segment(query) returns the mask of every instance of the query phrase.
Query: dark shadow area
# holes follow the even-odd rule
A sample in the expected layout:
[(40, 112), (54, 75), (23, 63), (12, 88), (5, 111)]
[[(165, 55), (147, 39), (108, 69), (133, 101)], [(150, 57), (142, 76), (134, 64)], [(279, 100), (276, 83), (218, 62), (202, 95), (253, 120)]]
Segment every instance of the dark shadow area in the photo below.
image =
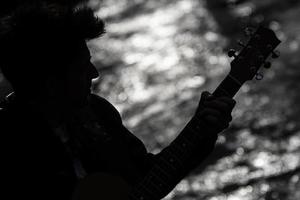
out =
[[(177, 186), (166, 200), (207, 199), (213, 200), (238, 199), (292, 200), (300, 198), (300, 124), (299, 120), (300, 114), (300, 57), (300, 2), (293, 0), (238, 0), (234, 1), (220, 0), (208, 0), (204, 1), (182, 0), (155, 1), (147, 0), (123, 0), (119, 1), (107, 0), (100, 1), (95, 0), (93, 5), (96, 13), (106, 22), (106, 34), (102, 37), (90, 40), (88, 46), (93, 58), (93, 62), (100, 76), (92, 85), (92, 92), (105, 98), (120, 112), (123, 125), (119, 123), (119, 116), (109, 103), (101, 99), (101, 108), (92, 107), (101, 113), (101, 121), (113, 121), (108, 130), (113, 133), (120, 132), (127, 136), (131, 132), (146, 145), (144, 149), (135, 137), (124, 137), (120, 142), (129, 140), (129, 147), (139, 147), (129, 150), (134, 158), (145, 156), (145, 149), (156, 155), (174, 140), (193, 116), (197, 108), (201, 93), (206, 90), (212, 92), (229, 72), (231, 59), (227, 57), (226, 49), (233, 48), (241, 49), (236, 43), (236, 39), (242, 39), (246, 44), (247, 38), (243, 36), (243, 29), (248, 26), (256, 27), (260, 24), (273, 29), (282, 42), (279, 48), (281, 55), (277, 60), (268, 59), (272, 62), (272, 69), (262, 71), (264, 79), (260, 81), (255, 80), (247, 82), (235, 97), (237, 104), (233, 112), (233, 120), (229, 128), (221, 134), (213, 152), (202, 162)], [(90, 171), (94, 171), (97, 166), (106, 171), (111, 167), (132, 183), (138, 180), (138, 176), (131, 180), (130, 175), (135, 174), (136, 169), (124, 165), (127, 158), (125, 148), (121, 150), (124, 154), (116, 156), (122, 161), (110, 160), (111, 165), (102, 166), (102, 161), (90, 160), (98, 156), (107, 159), (113, 158), (100, 153), (103, 149), (95, 149), (93, 130), (100, 128), (96, 125), (88, 130), (88, 137), (84, 148), (92, 155), (86, 162)], [(80, 95), (80, 84), (85, 82), (83, 72), (78, 72), (76, 80), (70, 86), (75, 95)], [(0, 97), (5, 96), (11, 90), (7, 83), (0, 79)], [(18, 119), (23, 126), (15, 127), (19, 131), (30, 124), (30, 117), (21, 115)], [(43, 167), (52, 162), (53, 153), (61, 159), (61, 154), (54, 150), (46, 152), (51, 156), (51, 160), (43, 159)], [(140, 174), (145, 173), (152, 164), (151, 154), (146, 154), (149, 158), (149, 163), (144, 163)], [(26, 54), (20, 59), (16, 59), (13, 55), (11, 60), (17, 60), (23, 66)], [(24, 77), (20, 75), (24, 84), (31, 81), (30, 77)], [(41, 127), (34, 127), (37, 136)], [(71, 121), (68, 128), (72, 129), (75, 122)], [(26, 74), (25, 68), (21, 68), (20, 74)], [(65, 174), (66, 180), (75, 174)], [(87, 84), (91, 84), (91, 78), (97, 75), (91, 75)], [(43, 61), (39, 64), (47, 66), (48, 62)], [(52, 60), (50, 52), (46, 61)], [(71, 42), (67, 49), (74, 49)], [(108, 113), (115, 113), (113, 120)], [(19, 54), (26, 53), (26, 49), (22, 49)], [(42, 70), (46, 75), (51, 73), (47, 70)], [(34, 143), (35, 139), (33, 136), (29, 142)], [(77, 59), (75, 63), (81, 63), (81, 59)], [(106, 145), (113, 151), (112, 145)], [(37, 52), (43, 56), (42, 50)], [(81, 58), (76, 54), (73, 58)], [(60, 45), (67, 41), (61, 40)], [(204, 153), (199, 150), (199, 156)]]

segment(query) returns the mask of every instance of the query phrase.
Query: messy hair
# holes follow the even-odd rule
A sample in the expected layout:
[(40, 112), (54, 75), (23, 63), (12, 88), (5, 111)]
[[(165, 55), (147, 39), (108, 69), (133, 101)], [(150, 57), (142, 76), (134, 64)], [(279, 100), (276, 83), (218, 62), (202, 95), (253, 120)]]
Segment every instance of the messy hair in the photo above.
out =
[(75, 56), (77, 50), (82, 42), (99, 37), (105, 32), (104, 22), (99, 18), (95, 16), (93, 10), (85, 6), (76, 7), (53, 3), (46, 1), (31, 1), (35, 3), (25, 3), (16, 7), (10, 14), (3, 16), (0, 20), (0, 66), (3, 73), (7, 79), (11, 82), (17, 81), (24, 77), (24, 73), (28, 76), (32, 75), (37, 78), (39, 71), (47, 71), (57, 70), (58, 66), (62, 71), (64, 63)]

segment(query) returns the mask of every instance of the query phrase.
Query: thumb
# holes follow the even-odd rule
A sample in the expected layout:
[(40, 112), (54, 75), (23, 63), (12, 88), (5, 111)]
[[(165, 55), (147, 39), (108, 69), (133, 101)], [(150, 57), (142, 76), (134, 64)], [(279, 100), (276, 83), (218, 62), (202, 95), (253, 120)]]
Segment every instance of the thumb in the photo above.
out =
[(213, 97), (211, 93), (207, 91), (203, 91), (205, 92), (202, 92), (200, 102), (200, 104), (202, 104), (207, 100), (211, 100)]
[(208, 100), (212, 99), (213, 96), (207, 91), (203, 91), (205, 92), (202, 92), (200, 100), (198, 105), (198, 109), (196, 110), (200, 110), (203, 109), (204, 105), (204, 101), (205, 102)]

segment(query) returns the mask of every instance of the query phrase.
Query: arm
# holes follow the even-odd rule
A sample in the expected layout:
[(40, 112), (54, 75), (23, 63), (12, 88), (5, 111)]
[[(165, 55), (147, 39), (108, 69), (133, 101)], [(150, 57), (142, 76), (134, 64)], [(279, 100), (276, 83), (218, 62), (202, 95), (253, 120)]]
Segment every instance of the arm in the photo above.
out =
[[(217, 134), (228, 127), (229, 123), (232, 119), (231, 112), (235, 104), (235, 101), (229, 98), (222, 97), (218, 98), (213, 97), (206, 92), (203, 92), (198, 109), (193, 117), (179, 135), (169, 146), (162, 150), (159, 154), (155, 155), (155, 163), (144, 179), (138, 185), (133, 188), (131, 198), (136, 199), (144, 198), (145, 199), (160, 199), (167, 195), (185, 176), (199, 164), (212, 152), (217, 138)], [(150, 191), (157, 191), (155, 192), (148, 192)]]
[(132, 193), (136, 196), (147, 193), (146, 191), (141, 191), (141, 185), (146, 186), (151, 191), (161, 190), (158, 195), (156, 194), (148, 194), (148, 197), (152, 195), (151, 199), (161, 198), (170, 192), (177, 184), (184, 177), (193, 169), (204, 160), (213, 149), (217, 138), (217, 134), (226, 128), (227, 128), (231, 119), (231, 110), (233, 109), (235, 102), (228, 98), (216, 98), (210, 97), (206, 91), (202, 96), (198, 109), (192, 119), (173, 142), (159, 153), (155, 155), (147, 152), (143, 143), (122, 125), (121, 117), (118, 112), (110, 103), (105, 100), (106, 107), (111, 109), (109, 113), (115, 113), (113, 118), (121, 125), (121, 132), (126, 134), (128, 139), (131, 154), (132, 154), (136, 163), (142, 171), (144, 171), (145, 176), (133, 190)]

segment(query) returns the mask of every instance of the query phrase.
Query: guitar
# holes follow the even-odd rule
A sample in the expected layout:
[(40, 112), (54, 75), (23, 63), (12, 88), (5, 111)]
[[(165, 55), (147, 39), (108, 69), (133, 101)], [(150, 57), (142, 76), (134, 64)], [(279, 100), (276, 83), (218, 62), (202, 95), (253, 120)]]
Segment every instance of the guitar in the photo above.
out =
[[(79, 184), (73, 195), (73, 200), (156, 200), (161, 199), (169, 193), (184, 176), (183, 170), (185, 165), (192, 162), (191, 156), (199, 144), (197, 141), (205, 141), (202, 136), (198, 133), (205, 124), (198, 119), (192, 118), (181, 133), (168, 147), (164, 149), (152, 168), (144, 178), (135, 186), (131, 187), (124, 181), (120, 178), (116, 176), (101, 173), (90, 175), (83, 179)], [(259, 80), (263, 77), (258, 72), (261, 67), (270, 68), (271, 64), (265, 60), (271, 55), (276, 59), (279, 55), (274, 50), (281, 42), (272, 30), (260, 26), (256, 31), (245, 30), (251, 37), (246, 45), (239, 43), (243, 48), (238, 55), (233, 49), (228, 52), (229, 57), (234, 57), (231, 63), (231, 69), (229, 73), (213, 93), (214, 96), (227, 96), (233, 98), (238, 91), (245, 82), (251, 80), (255, 77)], [(208, 155), (198, 155), (204, 158)]]

